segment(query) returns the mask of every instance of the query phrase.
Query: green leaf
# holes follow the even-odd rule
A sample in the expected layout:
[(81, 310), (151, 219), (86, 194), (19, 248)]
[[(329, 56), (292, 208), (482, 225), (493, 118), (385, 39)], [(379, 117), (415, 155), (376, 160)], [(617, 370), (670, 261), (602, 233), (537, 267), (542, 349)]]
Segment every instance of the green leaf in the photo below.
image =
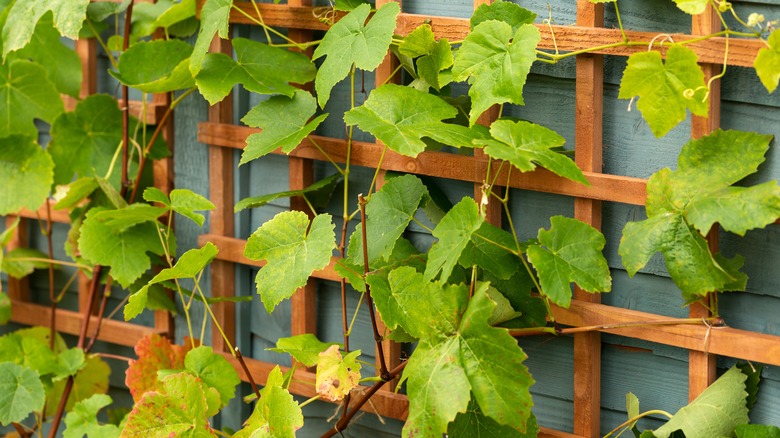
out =
[(12, 54), (8, 59), (28, 59), (44, 66), (57, 66), (48, 70), (48, 77), (60, 92), (77, 98), (81, 87), (82, 75), (81, 61), (77, 53), (71, 48), (62, 43), (59, 32), (54, 28), (51, 14), (45, 14), (38, 23), (28, 45)]
[(159, 391), (146, 393), (135, 406), (128, 416), (121, 436), (131, 438), (135, 437), (166, 436), (171, 436), (192, 438), (209, 437), (217, 437), (210, 426), (206, 415), (207, 405), (206, 397), (198, 378), (187, 373), (178, 373), (162, 378)]
[(753, 364), (749, 362), (740, 362), (735, 365), (747, 376), (745, 384), (748, 395), (746, 399), (746, 405), (748, 410), (752, 409), (757, 400), (757, 396), (761, 379), (761, 375), (763, 368), (763, 364)]
[(364, 267), (353, 264), (344, 259), (338, 259), (334, 265), (334, 269), (339, 276), (344, 279), (357, 291), (362, 292), (366, 292), (366, 285), (363, 277), (364, 273)]
[(530, 68), (536, 57), (536, 47), (541, 38), (539, 31), (531, 24), (522, 24), (515, 31), (512, 25), (502, 21), (490, 20), (477, 24), (466, 38), (457, 54), (452, 71), (455, 81), (462, 81), (467, 79), (470, 85), (469, 94), (472, 99), (472, 107), (468, 117), (472, 126), (481, 114), (494, 104), (511, 103), (520, 105), (524, 104), (522, 93)]
[(170, 268), (163, 269), (156, 275), (143, 287), (137, 292), (130, 296), (129, 300), (124, 309), (124, 317), (126, 321), (135, 317), (139, 314), (146, 308), (148, 291), (151, 285), (174, 279), (196, 278), (203, 269), (216, 257), (218, 250), (216, 246), (208, 241), (201, 249), (194, 248), (187, 251), (179, 258), (174, 266)]
[(267, 348), (266, 350), (289, 354), (297, 361), (308, 367), (312, 367), (316, 365), (320, 354), (331, 346), (339, 344), (331, 342), (322, 342), (313, 334), (308, 333), (300, 335), (278, 339), (276, 343), (276, 348)]
[(82, 225), (78, 243), (82, 256), (92, 263), (110, 267), (112, 277), (124, 287), (128, 287), (132, 283), (151, 267), (151, 260), (147, 252), (163, 256), (164, 252), (154, 223), (146, 222), (133, 226), (123, 231), (119, 231), (97, 220), (94, 216), (105, 209), (99, 207), (91, 209), (88, 213)]
[[(413, 175), (406, 175), (401, 177), (393, 178), (384, 185), (379, 192), (373, 194), (370, 200), (366, 205), (366, 227), (369, 263), (380, 259), (388, 260), (396, 243), (413, 218), (427, 191), (420, 179)], [(356, 231), (350, 239), (347, 257), (348, 261), (354, 265), (363, 266), (363, 240), (361, 232)]]
[(674, 0), (677, 5), (679, 9), (691, 15), (697, 15), (703, 13), (705, 9), (709, 4), (709, 0)]
[(533, 24), (537, 16), (536, 14), (510, 1), (497, 1), (489, 4), (481, 4), (475, 11), (470, 20), (470, 27), (472, 30), (481, 23), (490, 20), (498, 20), (510, 24), (514, 33), (524, 24)]
[(244, 424), (244, 428), (232, 436), (235, 438), (295, 438), (295, 431), (303, 427), (304, 421), (301, 409), (291, 394), (283, 387), (284, 379), (278, 365), (269, 374), (266, 385), (260, 392), (260, 397), (256, 404), (252, 413)]
[(367, 4), (360, 5), (336, 23), (330, 28), (312, 55), (315, 60), (323, 56), (327, 56), (316, 74), (315, 87), (320, 107), (324, 107), (329, 98), (333, 87), (348, 75), (353, 65), (359, 69), (371, 71), (377, 68), (381, 63), (389, 48), (396, 25), (396, 19), (401, 7), (395, 2), (388, 2), (380, 7), (370, 20), (366, 23), (371, 7)]
[(201, 10), (201, 25), (190, 59), (189, 69), (193, 77), (197, 77), (213, 39), (218, 32), (220, 38), (227, 39), (229, 35), (229, 18), (233, 0), (207, 0)]
[(541, 293), (547, 296), (555, 303), (565, 308), (569, 307), (571, 300), (571, 292), (570, 283), (575, 283), (584, 290), (590, 292), (609, 292), (611, 288), (611, 278), (608, 265), (602, 253), (606, 240), (599, 231), (587, 224), (577, 220), (555, 215), (551, 220), (551, 228), (547, 230), (540, 229), (538, 233), (539, 243), (529, 246), (527, 250), (528, 259), (534, 266), (538, 274), (542, 289)]
[(209, 211), (214, 209), (215, 205), (206, 198), (188, 189), (173, 189), (170, 193), (170, 206), (173, 211), (191, 220), (201, 228), (206, 220), (203, 215), (195, 212), (202, 211)]
[(19, 279), (25, 277), (30, 274), (36, 269), (45, 269), (49, 267), (49, 264), (43, 261), (39, 261), (23, 260), (28, 258), (44, 259), (48, 259), (48, 255), (31, 248), (20, 247), (8, 252), (2, 260), (1, 271), (6, 273), (11, 277)]
[(476, 265), (504, 280), (508, 279), (518, 270), (519, 258), (509, 250), (516, 250), (516, 243), (511, 234), (484, 221), (481, 226), (471, 236), (458, 261), (462, 266), (467, 268)]
[(158, 372), (162, 370), (183, 370), (185, 357), (191, 346), (188, 342), (186, 346), (172, 345), (168, 339), (158, 334), (150, 334), (139, 340), (134, 349), (138, 359), (130, 361), (126, 374), (125, 383), (136, 402), (140, 401), (144, 393), (155, 391), (159, 388)]
[(34, 211), (42, 205), (48, 196), (52, 182), (54, 166), (50, 156), (29, 137), (14, 135), (0, 138), (0, 179), (3, 183), (3, 189), (0, 193), (0, 215), (5, 215), (17, 212), (23, 208)]
[(195, 85), (194, 79), (188, 68), (189, 58), (192, 52), (192, 46), (182, 40), (172, 39), (168, 40), (142, 41), (133, 45), (122, 54), (118, 62), (118, 71), (109, 70), (109, 73), (125, 85), (136, 88), (145, 93), (163, 93), (181, 89), (189, 88)]
[(754, 67), (757, 75), (769, 93), (774, 92), (780, 80), (780, 30), (775, 30), (767, 39), (767, 43), (768, 47), (762, 47), (759, 51), (754, 62)]
[(42, 384), (36, 371), (10, 362), (0, 363), (0, 424), (6, 426), (13, 422), (19, 422), (23, 420), (33, 411), (40, 411), (43, 405), (45, 396)]
[(75, 347), (61, 352), (57, 357), (57, 372), (54, 378), (55, 381), (63, 379), (69, 376), (74, 376), (86, 366), (86, 357), (83, 349)]
[(373, 91), (363, 105), (352, 109), (345, 114), (344, 119), (347, 125), (356, 125), (362, 130), (374, 135), (391, 149), (403, 155), (414, 157), (425, 150), (426, 145), (422, 138), (426, 137), (445, 144), (457, 147), (464, 146), (472, 146), (473, 141), (480, 138), (478, 131), (462, 126), (443, 122), (442, 120), (454, 118), (457, 114), (457, 109), (438, 97), (412, 88), (393, 84), (386, 84)]
[(166, 208), (154, 207), (144, 203), (136, 203), (125, 207), (114, 210), (104, 210), (94, 215), (94, 219), (99, 221), (111, 228), (121, 232), (133, 226), (146, 222), (156, 222), (159, 217), (166, 213)]
[(97, 416), (99, 411), (103, 408), (110, 405), (113, 401), (110, 396), (103, 394), (95, 394), (89, 398), (81, 401), (75, 404), (72, 411), (65, 416), (65, 429), (63, 433), (63, 438), (101, 437), (110, 438), (119, 437), (121, 430), (116, 425), (110, 424), (101, 425), (98, 421)]
[(127, 207), (127, 203), (124, 198), (118, 190), (108, 181), (103, 178), (99, 177), (94, 177), (104, 195), (107, 200), (114, 208), (119, 209)]
[(341, 11), (346, 11), (348, 12), (353, 10), (357, 7), (363, 4), (368, 3), (364, 0), (335, 0), (334, 10)]
[(666, 53), (666, 62), (664, 63), (660, 53), (656, 51), (648, 51), (638, 52), (630, 56), (620, 86), (619, 98), (628, 99), (639, 97), (637, 106), (656, 137), (661, 137), (686, 118), (686, 109), (699, 116), (706, 116), (708, 111), (706, 100), (706, 88), (703, 72), (697, 62), (698, 58), (690, 48), (675, 44), (669, 47)]
[(780, 438), (780, 430), (777, 426), (771, 425), (745, 424), (737, 426), (735, 431), (736, 437), (739, 438)]
[(1, 291), (0, 292), (0, 325), (4, 325), (8, 323), (11, 319), (12, 305), (10, 300), (7, 294)]
[(0, 101), (5, 103), (0, 111), (0, 137), (4, 137), (14, 134), (23, 134), (37, 137), (38, 131), (34, 124), (33, 119), (40, 119), (50, 123), (64, 110), (63, 102), (58, 91), (52, 82), (48, 80), (46, 70), (39, 65), (26, 60), (17, 59), (0, 64)]
[(235, 390), (240, 382), (238, 374), (231, 364), (221, 355), (214, 353), (211, 347), (205, 346), (201, 346), (189, 351), (186, 355), (184, 361), (184, 365), (186, 369), (192, 372), (201, 379), (204, 384), (218, 391), (221, 401), (220, 407), (226, 407), (235, 395)]
[(322, 396), (323, 399), (333, 402), (340, 401), (349, 394), (351, 390), (358, 386), (361, 376), (360, 372), (361, 366), (357, 359), (362, 351), (358, 350), (352, 351), (342, 358), (338, 345), (332, 345), (318, 355), (315, 386), (318, 395)]
[[(703, 236), (717, 222), (728, 231), (743, 234), (748, 230), (763, 227), (780, 217), (779, 190), (775, 181), (747, 188), (729, 186), (756, 172), (768, 149), (771, 136), (735, 131), (719, 131), (690, 142), (682, 148), (676, 172), (664, 168), (650, 177), (647, 186), (647, 220), (628, 224), (624, 229), (619, 251), (629, 275), (633, 275), (646, 264), (655, 252), (663, 252), (670, 275), (689, 302), (711, 291), (728, 289), (732, 290), (744, 281), (745, 277), (738, 269), (742, 260), (737, 258), (731, 260), (711, 254)], [(741, 211), (733, 211), (738, 206)]]
[(91, 2), (87, 8), (87, 18), (94, 22), (100, 22), (105, 20), (112, 15), (118, 14), (126, 10), (132, 0), (123, 0), (120, 2), (112, 2), (108, 1), (98, 2)]
[[(76, 177), (105, 176), (109, 169), (113, 158), (121, 142), (122, 116), (116, 102), (111, 96), (100, 94), (90, 96), (79, 102), (74, 111), (64, 113), (55, 120), (51, 129), (52, 140), (47, 149), (55, 163), (54, 184), (68, 184)], [(111, 179), (114, 184), (119, 185), (120, 174), (115, 171)]]
[(475, 401), (472, 399), (465, 413), (459, 413), (454, 420), (448, 427), (448, 436), (457, 437), (503, 438), (507, 437), (520, 438), (536, 438), (540, 430), (533, 414), (530, 417), (527, 424), (527, 428), (525, 433), (521, 433), (511, 427), (499, 424), (491, 418), (484, 415)]
[(474, 143), (485, 145), (485, 152), (493, 158), (508, 161), (522, 172), (528, 172), (534, 170), (537, 164), (567, 179), (589, 185), (582, 172), (571, 159), (555, 150), (565, 143), (565, 139), (554, 131), (540, 125), (524, 121), (499, 120), (492, 123), (490, 130), (492, 140), (479, 140)]
[(746, 377), (737, 367), (733, 367), (719, 378), (688, 405), (682, 408), (665, 424), (652, 433), (658, 438), (668, 438), (674, 430), (682, 430), (687, 437), (718, 437), (731, 436), (738, 425), (748, 423), (748, 410), (744, 403), (746, 398), (745, 383)]
[(480, 215), (479, 208), (472, 198), (466, 197), (452, 208), (442, 219), (433, 231), (433, 236), (439, 240), (431, 246), (428, 255), (428, 261), (424, 275), (425, 281), (431, 281), (441, 273), (440, 281), (447, 281), (454, 267), (473, 235), (482, 225), (484, 221), (484, 217)]
[(306, 84), (315, 77), (316, 68), (310, 59), (304, 54), (242, 38), (236, 38), (231, 41), (236, 54), (236, 59), (220, 53), (206, 55), (202, 68), (196, 77), (196, 81), (201, 93), (212, 104), (220, 101), (229, 94), (235, 84), (241, 83), (247, 91), (262, 94), (281, 94), (291, 98), (299, 90), (289, 83)]
[(259, 208), (279, 198), (301, 196), (312, 193), (321, 192), (331, 194), (340, 180), (344, 177), (338, 172), (328, 177), (322, 179), (303, 189), (280, 192), (253, 197), (245, 198), (238, 202), (233, 210), (235, 214), (247, 208)]
[(178, 23), (180, 25), (184, 22), (188, 22), (196, 16), (196, 0), (183, 0), (179, 2), (175, 2), (171, 0), (159, 0), (154, 3), (141, 3), (135, 6), (133, 12), (133, 19), (132, 34), (139, 37), (152, 35), (157, 29), (162, 28), (167, 29), (170, 35)]
[(290, 211), (279, 214), (256, 230), (248, 240), (243, 255), (254, 260), (267, 260), (267, 264), (258, 272), (256, 279), (257, 290), (261, 297), (265, 307), (269, 313), (283, 300), (291, 297), (296, 290), (305, 285), (313, 271), (325, 268), (329, 264), (335, 244), (334, 225), (330, 215), (326, 214), (317, 215), (311, 222), (305, 213), (297, 211)]
[(3, 50), (3, 61), (8, 53), (24, 47), (30, 41), (37, 23), (46, 12), (51, 11), (53, 15), (54, 26), (59, 30), (60, 34), (72, 39), (77, 39), (86, 15), (87, 8), (90, 2), (89, 0), (27, 0), (14, 2), (10, 7), (5, 25), (2, 30)]
[(28, 335), (21, 331), (16, 331), (0, 337), (0, 362), (12, 362), (30, 369), (34, 370), (40, 375), (49, 375), (58, 372), (58, 360), (57, 356), (48, 346), (48, 344), (34, 336)]
[[(74, 379), (72, 390), (66, 404), (66, 411), (70, 411), (76, 403), (89, 398), (95, 394), (103, 394), (108, 392), (109, 384), (109, 375), (111, 371), (107, 363), (106, 363), (97, 356), (92, 355), (87, 357), (85, 366), (77, 373)], [(63, 379), (54, 382), (52, 387), (46, 394), (48, 400), (60, 400), (64, 394), (64, 388), (68, 379)], [(52, 416), (56, 413), (57, 407), (57, 403), (51, 403), (46, 405), (46, 416)]]
[[(638, 418), (640, 414), (640, 406), (638, 398), (632, 393), (630, 392), (626, 394), (626, 407), (628, 419)], [(632, 430), (636, 428), (636, 424), (638, 420), (634, 420), (625, 427)]]
[(263, 128), (263, 132), (250, 135), (246, 140), (247, 146), (241, 156), (240, 165), (263, 156), (280, 147), (286, 155), (291, 152), (313, 131), (327, 118), (327, 114), (322, 114), (309, 122), (316, 110), (316, 100), (310, 93), (304, 90), (296, 90), (291, 98), (284, 96), (273, 96), (252, 108), (241, 120), (249, 126)]
[(423, 24), (407, 35), (399, 46), (399, 52), (403, 55), (413, 58), (418, 58), (416, 62), (418, 75), (423, 79), (432, 87), (438, 90), (447, 83), (440, 80), (440, 72), (452, 66), (454, 61), (452, 53), (452, 49), (447, 39), (443, 38), (437, 42), (435, 39), (432, 28), (429, 24)]
[[(58, 187), (58, 192), (63, 187), (67, 187), (65, 195), (61, 197), (53, 207), (55, 210), (70, 209), (77, 207), (79, 203), (91, 195), (99, 186), (99, 185), (96, 179), (92, 177), (80, 178), (72, 182), (66, 186), (62, 186)], [(51, 148), (51, 142), (49, 148)]]

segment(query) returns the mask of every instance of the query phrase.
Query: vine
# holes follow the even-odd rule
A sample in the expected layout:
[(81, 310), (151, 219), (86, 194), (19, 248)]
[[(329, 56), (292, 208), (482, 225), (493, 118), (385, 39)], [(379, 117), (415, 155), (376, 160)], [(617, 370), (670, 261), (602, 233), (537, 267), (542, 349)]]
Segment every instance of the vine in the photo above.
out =
[[(564, 150), (565, 138), (547, 127), (503, 115), (505, 105), (524, 105), (523, 86), (534, 62), (554, 64), (573, 56), (635, 45), (649, 48), (629, 56), (618, 97), (635, 103), (654, 135), (664, 136), (690, 114), (706, 117), (712, 82), (725, 76), (732, 36), (764, 40), (753, 67), (770, 94), (780, 81), (780, 33), (758, 13), (743, 20), (729, 2), (719, 0), (673, 1), (692, 16), (714, 7), (724, 29), (719, 32), (675, 42), (665, 33), (648, 41), (632, 41), (625, 30), (616, 0), (590, 0), (613, 5), (621, 40), (567, 53), (559, 52), (552, 14), (542, 22), (552, 37), (554, 51), (541, 50), (536, 14), (508, 1), (478, 7), (463, 41), (439, 40), (428, 23), (403, 36), (394, 35), (400, 5), (392, 1), (375, 10), (361, 0), (337, 0), (333, 8), (315, 12), (330, 27), (320, 41), (297, 42), (267, 24), (254, 0), (252, 15), (229, 0), (206, 0), (197, 20), (194, 1), (161, 1), (156, 4), (76, 1), (57, 6), (43, 0), (12, 0), (0, 8), (2, 55), (0, 89), (14, 104), (0, 110), (0, 175), (8, 186), (0, 196), (0, 215), (47, 207), (41, 228), (47, 239), (47, 254), (21, 249), (0, 253), (1, 270), (16, 278), (47, 268), (52, 319), (47, 329), (22, 329), (0, 337), (0, 394), (0, 425), (12, 425), (20, 436), (42, 435), (44, 422), (51, 421), (50, 437), (65, 423), (64, 436), (230, 436), (209, 421), (230, 403), (241, 379), (226, 357), (199, 343), (210, 320), (253, 388), (255, 408), (242, 429), (231, 436), (292, 436), (305, 424), (301, 408), (316, 399), (341, 403), (342, 415), (323, 436), (331, 437), (346, 429), (356, 414), (387, 382), (405, 383), (410, 405), (403, 436), (474, 436), (486, 431), (503, 436), (535, 436), (538, 432), (530, 389), (533, 381), (515, 337), (666, 324), (724, 325), (716, 310), (712, 319), (662, 320), (566, 329), (556, 325), (551, 308), (571, 305), (573, 284), (590, 293), (609, 293), (613, 284), (603, 250), (607, 239), (596, 229), (578, 220), (556, 215), (532, 240), (520, 241), (509, 205), (511, 191), (494, 192), (504, 177), (542, 167), (577, 184), (590, 182)], [(262, 131), (248, 136), (239, 166), (279, 150), (289, 155), (302, 143), (311, 143), (336, 172), (306, 188), (239, 200), (234, 210), (260, 207), (280, 197), (302, 196), (311, 212), (286, 211), (263, 224), (247, 240), (244, 256), (265, 263), (256, 276), (257, 293), (269, 313), (334, 260), (341, 280), (343, 343), (322, 343), (312, 333), (279, 340), (274, 351), (292, 355), (295, 364), (287, 375), (276, 366), (260, 390), (240, 351), (231, 344), (200, 284), (201, 276), (219, 251), (212, 243), (178, 254), (172, 223), (175, 214), (202, 227), (211, 201), (185, 188), (166, 193), (150, 185), (148, 162), (168, 155), (161, 133), (174, 108), (197, 90), (211, 105), (222, 101), (237, 84), (264, 97), (241, 121)], [(746, 290), (747, 276), (740, 271), (744, 259), (711, 253), (704, 238), (715, 224), (739, 236), (780, 219), (780, 188), (775, 180), (751, 186), (734, 186), (763, 163), (772, 137), (757, 133), (720, 130), (683, 146), (676, 170), (662, 169), (647, 180), (647, 220), (626, 224), (618, 252), (631, 277), (659, 252), (687, 304), (699, 301), (712, 291)], [(96, 415), (109, 404), (107, 356), (90, 353), (104, 320), (120, 310), (127, 321), (150, 309), (176, 309), (165, 289), (173, 290), (185, 317), (187, 340), (181, 347), (156, 334), (140, 340), (125, 379), (136, 405), (120, 423), (101, 424)], [(479, 201), (467, 196), (453, 205), (437, 194), (435, 185), (413, 175), (380, 174), (387, 150), (412, 158), (440, 146), (482, 151), (489, 160)], [(87, 316), (100, 301), (96, 328), (84, 317), (76, 347), (69, 348), (55, 330), (56, 307), (75, 275), (58, 295), (54, 283), (54, 266), (74, 267), (91, 278)], [(123, 109), (107, 94), (79, 98), (80, 59), (59, 41), (60, 36), (96, 38), (111, 62), (110, 74), (122, 84)], [(757, 375), (744, 368), (730, 371), (699, 398), (722, 398), (734, 421), (719, 425), (718, 434), (741, 436), (759, 428), (747, 425), (748, 393), (755, 397)], [(355, 127), (382, 142), (381, 155), (365, 195), (350, 200)], [(145, 123), (129, 117), (129, 87), (147, 93), (178, 93), (149, 138)], [(361, 351), (349, 349), (352, 326), (365, 301), (379, 357), (378, 376), (362, 377)], [(356, 74), (376, 70), (391, 52), (408, 79), (404, 85), (384, 81), (356, 105)], [(234, 57), (207, 51), (215, 36), (226, 39), (232, 10), (261, 27), (267, 43), (233, 37)], [(645, 431), (640, 437), (703, 436), (680, 417), (693, 416), (706, 425), (716, 420), (696, 401), (656, 431)], [(690, 44), (723, 37), (724, 69), (707, 81)], [(327, 120), (344, 119), (346, 135), (342, 162), (310, 137)], [(72, 262), (54, 260), (51, 208), (67, 211), (72, 222), (65, 249)], [(315, 398), (299, 403), (288, 390), (299, 366), (316, 367)], [(350, 85), (350, 108), (342, 114), (322, 113), (335, 86), (344, 80)], [(383, 354), (383, 341), (416, 342), (415, 353), (395, 367)], [(431, 233), (436, 241), (423, 252), (404, 237), (412, 222)], [(342, 185), (341, 227), (320, 207)], [(487, 205), (500, 202), (508, 231), (487, 221)], [(44, 149), (38, 144), (35, 118), (51, 124), (51, 141)], [(118, 308), (109, 312), (106, 303), (114, 284), (129, 292)], [(629, 404), (630, 419), (618, 429), (633, 430), (640, 415), (635, 397)], [(0, 324), (10, 320), (10, 299), (0, 289)], [(362, 294), (350, 321), (346, 295), (349, 287)], [(199, 332), (190, 312), (195, 300), (206, 305)], [(10, 243), (18, 220), (0, 234), (3, 248)], [(112, 18), (116, 29), (122, 16), (125, 30), (104, 38)], [(499, 116), (486, 126), (477, 123), (494, 106)], [(468, 84), (467, 96), (453, 95), (455, 82)], [(62, 94), (76, 100), (74, 109), (66, 112)], [(312, 83), (315, 94), (295, 85)], [(182, 40), (198, 32), (194, 46)], [(742, 28), (731, 29), (726, 13)], [(389, 332), (379, 333), (379, 315)], [(314, 47), (311, 59), (301, 51)], [(349, 234), (351, 221), (361, 225)]]

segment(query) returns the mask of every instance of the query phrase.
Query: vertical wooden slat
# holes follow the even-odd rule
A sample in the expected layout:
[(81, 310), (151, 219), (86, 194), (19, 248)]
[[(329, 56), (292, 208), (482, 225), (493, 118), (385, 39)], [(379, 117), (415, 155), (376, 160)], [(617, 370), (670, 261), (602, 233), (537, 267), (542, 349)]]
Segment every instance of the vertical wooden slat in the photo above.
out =
[[(705, 352), (689, 351), (689, 369), (688, 373), (689, 387), (689, 401), (692, 401), (716, 379), (716, 356)], [(711, 87), (708, 104), (708, 117), (692, 116), (691, 136), (695, 139), (704, 136), (717, 129), (720, 125), (720, 80), (715, 80)], [(696, 35), (706, 35), (719, 31), (721, 25), (717, 14), (711, 4), (704, 13), (693, 17), (691, 34)], [(710, 317), (710, 309), (698, 302), (692, 304), (689, 308), (689, 316), (694, 317)], [(701, 64), (705, 77), (705, 81), (709, 81), (714, 76), (720, 73), (722, 67), (714, 64)], [(707, 237), (710, 250), (714, 253), (718, 251), (718, 232), (716, 226)]]
[[(602, 167), (603, 68), (603, 57), (598, 55), (579, 55), (576, 60), (575, 161), (582, 170), (600, 172)], [(581, 436), (600, 437), (601, 366), (601, 342), (599, 332), (575, 334), (574, 338), (574, 417), (573, 432)], [(576, 218), (591, 225), (597, 229), (601, 229), (601, 202), (577, 198), (574, 202), (574, 213)], [(595, 5), (586, 0), (577, 0), (577, 26), (603, 27), (603, 5)], [(574, 299), (592, 302), (600, 302), (599, 294), (589, 294), (575, 287)]]
[[(28, 276), (18, 280), (8, 275), (7, 281), (8, 295), (12, 300), (29, 301), (30, 297), (29, 283)], [(5, 248), (6, 251), (11, 251), (17, 248), (29, 247), (29, 220), (24, 218), (20, 218), (17, 228), (13, 233), (10, 241)], [(8, 216), (6, 219), (6, 228), (10, 226), (16, 221), (16, 217)]]
[[(210, 222), (211, 233), (234, 237), (233, 207), (234, 203), (233, 164), (233, 153), (232, 149), (215, 146), (209, 146), (209, 197), (216, 207), (211, 213)], [(235, 279), (233, 263), (215, 260), (211, 267), (212, 281), (211, 288), (212, 296), (233, 296)], [(230, 341), (235, 345), (235, 304), (227, 302), (211, 304), (214, 315)], [(209, 108), (208, 120), (216, 122), (225, 123), (233, 123), (232, 93), (221, 102)], [(230, 56), (232, 52), (232, 44), (227, 40), (223, 40), (216, 36), (210, 48), (211, 52), (221, 52)], [(227, 345), (216, 328), (212, 327), (212, 346), (215, 351), (227, 351)]]

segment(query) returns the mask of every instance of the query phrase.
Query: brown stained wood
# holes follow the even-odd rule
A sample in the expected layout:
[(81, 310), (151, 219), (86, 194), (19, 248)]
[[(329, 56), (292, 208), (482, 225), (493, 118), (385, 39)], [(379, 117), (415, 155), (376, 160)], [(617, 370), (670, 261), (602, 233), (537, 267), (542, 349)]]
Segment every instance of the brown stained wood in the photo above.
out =
[[(21, 218), (16, 229), (13, 233), (11, 239), (4, 249), (0, 247), (0, 251), (11, 251), (17, 248), (29, 247), (29, 220)], [(29, 301), (30, 297), (29, 280), (27, 276), (19, 280), (8, 275), (7, 282), (7, 291), (9, 299), (16, 300)], [(12, 216), (5, 217), (5, 225), (6, 229), (14, 223), (17, 218)], [(17, 310), (13, 309), (12, 314)]]
[[(558, 48), (562, 52), (570, 52), (622, 42), (622, 37), (619, 29), (596, 29), (583, 26), (564, 26), (556, 25), (552, 27)], [(463, 40), (466, 36), (469, 28), (469, 19), (400, 13), (397, 21), (396, 34), (403, 37), (424, 23), (430, 23), (437, 38), (447, 38), (451, 41)], [(272, 26), (316, 30), (327, 30), (328, 25), (316, 18), (311, 7), (289, 7), (285, 5), (265, 4), (258, 4), (265, 23)], [(759, 49), (765, 46), (762, 41), (732, 38), (729, 44), (729, 65), (751, 67)], [(695, 51), (700, 61), (707, 63), (722, 63), (724, 58), (725, 38), (717, 37), (708, 40), (692, 43), (687, 46)], [(647, 50), (647, 44), (658, 34), (653, 32), (625, 31), (629, 41), (641, 42), (643, 44), (632, 46), (622, 46), (597, 50), (593, 53), (626, 56), (641, 51)], [(543, 36), (538, 48), (550, 50), (554, 49), (553, 40), (548, 25), (536, 24)], [(255, 24), (238, 11), (232, 10), (229, 22), (240, 24)], [(253, 16), (254, 9), (250, 2), (236, 2), (235, 6)], [(675, 42), (690, 40), (694, 36), (683, 34), (671, 34)], [(337, 17), (342, 17), (344, 13), (338, 13)]]
[[(603, 332), (667, 345), (676, 346), (680, 348), (780, 366), (780, 336), (769, 335), (726, 327), (709, 327), (703, 324), (699, 325), (682, 324), (680, 325), (662, 325), (638, 326), (601, 330)], [(553, 306), (553, 311), (556, 321), (562, 324), (576, 327), (626, 323), (630, 322), (668, 320), (672, 319), (666, 317), (644, 312), (573, 300), (570, 309), (565, 309)]]
[(569, 433), (543, 427), (541, 427), (539, 433), (537, 437), (540, 438), (588, 438), (583, 436), (571, 434)]
[[(47, 217), (46, 206), (44, 205), (35, 211), (31, 211), (25, 208), (14, 215), (22, 218), (33, 219), (41, 219)], [(54, 210), (52, 207), (51, 214), (51, 218), (54, 223), (70, 223), (68, 212), (65, 210)]]
[[(588, 186), (562, 178), (544, 169), (540, 169), (529, 173), (512, 172), (509, 181), (510, 187), (598, 200), (618, 202), (635, 205), (644, 205), (646, 198), (646, 179), (589, 172), (583, 173), (592, 185)], [(392, 151), (388, 151), (382, 165), (382, 169), (471, 182), (480, 182), (486, 173), (488, 160), (441, 152), (425, 152), (414, 158), (403, 156)], [(229, 148), (244, 149), (247, 135), (258, 132), (258, 129), (224, 124), (203, 123), (199, 124), (199, 141)], [(379, 148), (376, 144), (363, 142), (353, 142), (352, 165), (375, 167), (379, 162)], [(321, 136), (311, 136), (336, 162), (344, 163), (345, 141)], [(306, 139), (291, 155), (320, 160), (326, 160), (324, 156)], [(498, 177), (500, 181), (506, 181), (506, 171), (502, 171)], [(282, 154), (278, 149), (274, 154)], [(498, 170), (498, 163), (493, 165)], [(475, 175), (482, 175), (478, 180)]]
[[(152, 333), (157, 333), (156, 329), (122, 321), (102, 319), (102, 327), (98, 339), (110, 343), (132, 347), (142, 338)], [(51, 310), (48, 305), (40, 305), (12, 299), (12, 321), (20, 324), (32, 326), (41, 325), (49, 321)], [(61, 309), (57, 309), (56, 328), (60, 332), (75, 335), (79, 334), (82, 322), (82, 315), (78, 312)], [(95, 327), (98, 320), (97, 316), (91, 316), (90, 327)]]
[(81, 61), (82, 69), (82, 83), (79, 95), (80, 98), (83, 99), (97, 92), (97, 44), (95, 39), (79, 39), (74, 42), (74, 48)]

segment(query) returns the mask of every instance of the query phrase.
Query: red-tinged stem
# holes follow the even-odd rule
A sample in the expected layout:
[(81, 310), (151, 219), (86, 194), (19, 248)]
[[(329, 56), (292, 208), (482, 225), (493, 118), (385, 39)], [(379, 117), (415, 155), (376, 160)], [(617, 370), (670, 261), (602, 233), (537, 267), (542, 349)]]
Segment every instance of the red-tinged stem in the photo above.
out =
[(254, 392), (258, 399), (260, 398), (260, 393), (258, 388), (248, 368), (238, 347), (235, 347), (234, 350), (235, 354), (234, 355), (239, 362), (248, 379), (251, 386)]
[(110, 290), (112, 283), (112, 278), (108, 276), (107, 281), (102, 294), (100, 308), (99, 308), (97, 324), (96, 325), (95, 331), (85, 349), (85, 353), (88, 353), (92, 348), (95, 342), (99, 338), (100, 331), (102, 324), (103, 316), (104, 316), (108, 298), (110, 295)]

